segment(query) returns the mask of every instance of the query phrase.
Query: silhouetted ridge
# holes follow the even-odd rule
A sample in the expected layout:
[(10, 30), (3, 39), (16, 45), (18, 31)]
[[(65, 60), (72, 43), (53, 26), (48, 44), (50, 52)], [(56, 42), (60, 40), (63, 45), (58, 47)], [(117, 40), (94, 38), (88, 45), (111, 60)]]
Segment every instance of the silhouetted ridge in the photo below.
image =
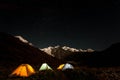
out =
[(8, 66), (15, 65), (13, 66), (18, 65), (24, 63), (26, 63), (36, 65), (40, 65), (45, 62), (52, 66), (53, 67), (57, 67), (57, 65), (58, 65), (62, 62), (57, 59), (48, 55), (44, 52), (33, 46), (31, 46), (27, 43), (22, 42), (21, 40), (9, 34), (8, 34), (1, 32), (0, 33), (0, 65)]
[[(108, 52), (113, 53), (118, 51), (119, 53), (120, 47), (120, 42), (116, 43), (115, 43), (111, 45), (111, 46), (104, 50), (104, 52)], [(117, 53), (116, 52), (116, 54), (117, 54)]]
[(120, 43), (116, 43), (112, 45), (108, 48), (102, 51), (98, 52), (96, 51), (91, 53), (85, 52), (86, 53), (81, 53), (77, 52), (73, 54), (66, 57), (65, 60), (68, 61), (73, 61), (79, 64), (79, 65), (90, 66), (102, 67), (115, 66), (120, 66), (119, 62), (120, 60), (120, 50), (119, 52), (120, 48)]

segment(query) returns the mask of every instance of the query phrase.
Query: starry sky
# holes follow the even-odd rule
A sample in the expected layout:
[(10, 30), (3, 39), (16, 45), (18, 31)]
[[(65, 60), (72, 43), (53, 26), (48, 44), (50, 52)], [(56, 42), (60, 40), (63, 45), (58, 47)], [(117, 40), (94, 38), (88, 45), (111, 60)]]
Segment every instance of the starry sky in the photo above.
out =
[(0, 3), (0, 31), (3, 32), (9, 33), (13, 35), (20, 35), (32, 43), (37, 47), (44, 48), (44, 47), (60, 45), (60, 46), (64, 46), (64, 45), (72, 47), (84, 49), (91, 48), (97, 50), (102, 50), (108, 47), (112, 44), (120, 41), (120, 0), (84, 0), (80, 1), (76, 0), (32, 0), (26, 1), (28, 0), (18, 0), (20, 1), (12, 0), (1, 0)]

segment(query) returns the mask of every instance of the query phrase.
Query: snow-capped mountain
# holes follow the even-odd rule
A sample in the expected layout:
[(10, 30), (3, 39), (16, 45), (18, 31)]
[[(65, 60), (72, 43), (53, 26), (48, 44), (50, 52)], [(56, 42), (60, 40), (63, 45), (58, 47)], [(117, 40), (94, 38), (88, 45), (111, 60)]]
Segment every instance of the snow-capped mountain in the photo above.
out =
[(15, 36), (13, 37), (17, 38), (24, 43), (26, 43), (32, 46), (33, 44), (28, 41), (21, 36)]
[(72, 52), (68, 50), (64, 50), (63, 47), (58, 46), (52, 47), (51, 46), (47, 48), (39, 49), (45, 52), (50, 55), (59, 59), (62, 59), (67, 55), (71, 53)]
[(47, 48), (39, 49), (45, 52), (50, 55), (59, 59), (65, 59), (63, 58), (73, 53), (74, 52), (93, 52), (95, 50), (91, 49), (88, 49), (86, 50), (73, 48), (65, 46), (61, 47), (62, 46), (55, 46), (53, 47), (51, 46)]

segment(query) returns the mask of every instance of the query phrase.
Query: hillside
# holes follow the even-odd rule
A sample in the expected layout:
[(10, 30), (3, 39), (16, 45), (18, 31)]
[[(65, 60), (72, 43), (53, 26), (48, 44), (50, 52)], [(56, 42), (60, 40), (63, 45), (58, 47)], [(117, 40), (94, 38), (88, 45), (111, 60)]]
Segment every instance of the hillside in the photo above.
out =
[(5, 72), (9, 73), (19, 65), (25, 63), (29, 64), (33, 66), (34, 66), (39, 69), (39, 68), (41, 65), (41, 64), (45, 62), (49, 64), (52, 68), (56, 68), (60, 63), (61, 65), (61, 61), (49, 55), (35, 47), (30, 45), (29, 43), (22, 42), (20, 39), (13, 36), (9, 34), (4, 33), (0, 33), (0, 72), (7, 73)]
[(120, 60), (119, 56), (120, 57), (119, 49), (120, 51), (120, 43), (116, 43), (112, 45), (108, 48), (102, 51), (98, 51), (100, 52), (96, 51), (91, 53), (85, 52), (82, 53), (76, 52), (70, 55), (65, 58), (66, 61), (72, 61), (77, 63), (82, 66), (84, 65), (85, 66), (100, 67), (105, 67), (116, 66), (120, 66), (119, 62)]

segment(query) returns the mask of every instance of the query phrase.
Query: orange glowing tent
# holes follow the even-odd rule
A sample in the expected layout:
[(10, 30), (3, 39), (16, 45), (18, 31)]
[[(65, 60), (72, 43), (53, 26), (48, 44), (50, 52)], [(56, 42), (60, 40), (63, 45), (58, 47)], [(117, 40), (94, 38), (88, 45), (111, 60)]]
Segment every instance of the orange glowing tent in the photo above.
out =
[(36, 72), (35, 71), (33, 68), (31, 68), (33, 67), (28, 64), (21, 64), (21, 65), (17, 67), (18, 68), (14, 70), (10, 75), (11, 76), (17, 76), (24, 77), (28, 77)]
[(56, 69), (61, 70), (62, 70), (65, 64), (62, 64)]

